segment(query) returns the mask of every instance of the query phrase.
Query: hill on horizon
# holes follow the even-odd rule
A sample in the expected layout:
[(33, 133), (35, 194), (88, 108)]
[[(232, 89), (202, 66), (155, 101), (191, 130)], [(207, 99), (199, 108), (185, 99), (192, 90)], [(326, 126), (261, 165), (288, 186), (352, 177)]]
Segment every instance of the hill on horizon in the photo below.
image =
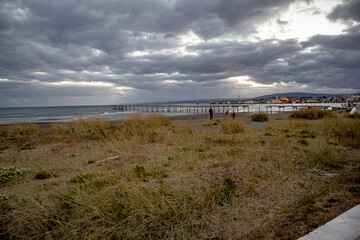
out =
[(290, 98), (301, 97), (324, 97), (322, 96), (329, 97), (345, 96), (350, 95), (360, 95), (360, 91), (359, 93), (347, 94), (339, 94), (317, 93), (295, 92), (288, 92), (286, 93), (277, 93), (259, 96), (255, 97), (241, 98), (235, 98), (231, 97), (227, 98), (218, 98), (196, 99), (180, 100), (166, 101), (158, 101), (150, 102), (153, 104), (174, 103), (199, 103), (218, 102), (235, 101), (241, 99), (239, 100), (246, 99), (263, 99), (279, 97), (286, 97)]
[[(323, 97), (321, 96), (330, 97), (341, 96), (350, 95), (354, 95), (352, 94), (337, 94), (319, 93), (315, 93), (297, 92), (290, 92), (286, 93), (279, 93), (264, 95), (256, 97), (254, 97), (254, 99), (269, 98), (282, 97), (289, 97), (287, 98), (296, 97)], [(354, 94), (358, 94), (360, 93), (356, 93)]]

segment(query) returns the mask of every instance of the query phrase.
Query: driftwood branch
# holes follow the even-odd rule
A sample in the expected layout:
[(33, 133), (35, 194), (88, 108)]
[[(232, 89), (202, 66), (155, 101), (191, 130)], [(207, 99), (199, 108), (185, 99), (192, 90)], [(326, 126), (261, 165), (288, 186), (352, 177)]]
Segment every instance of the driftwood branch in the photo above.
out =
[(113, 159), (118, 158), (118, 156), (115, 156), (111, 157), (104, 159), (96, 161), (95, 163), (105, 162), (105, 161)]

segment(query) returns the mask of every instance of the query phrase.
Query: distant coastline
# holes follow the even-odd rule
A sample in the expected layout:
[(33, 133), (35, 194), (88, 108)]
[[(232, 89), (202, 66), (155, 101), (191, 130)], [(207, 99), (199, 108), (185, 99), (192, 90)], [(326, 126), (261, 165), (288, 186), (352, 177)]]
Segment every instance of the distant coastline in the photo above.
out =
[[(67, 106), (45, 107), (10, 108), (0, 108), (0, 125), (19, 123), (31, 123), (54, 122), (69, 122), (84, 118), (98, 117), (107, 119), (111, 121), (117, 121), (129, 118), (130, 116), (141, 112), (134, 111), (122, 111), (114, 109), (110, 105), (92, 106)], [(191, 115), (202, 114), (207, 113), (208, 109), (205, 108), (198, 112), (189, 111), (175, 112), (171, 112), (166, 108), (159, 108), (151, 112), (141, 113), (142, 115), (154, 114), (161, 114), (170, 117), (174, 116)], [(248, 109), (248, 114), (261, 111), (272, 113), (276, 113), (280, 111), (280, 109), (273, 108), (267, 109), (267, 105), (262, 103), (260, 104), (256, 103), (252, 104), (247, 103)], [(217, 112), (225, 112), (226, 110), (239, 112), (243, 112), (243, 108), (233, 108), (231, 104), (223, 103)], [(293, 111), (292, 106), (294, 105), (278, 105), (282, 107), (281, 112), (289, 112)], [(346, 107), (338, 103), (331, 103), (330, 105), (334, 107)], [(184, 103), (182, 104), (193, 105), (197, 103)], [(318, 104), (309, 104), (309, 106), (315, 106)], [(208, 101), (208, 106), (212, 105)], [(176, 106), (176, 104), (168, 104), (171, 105)]]

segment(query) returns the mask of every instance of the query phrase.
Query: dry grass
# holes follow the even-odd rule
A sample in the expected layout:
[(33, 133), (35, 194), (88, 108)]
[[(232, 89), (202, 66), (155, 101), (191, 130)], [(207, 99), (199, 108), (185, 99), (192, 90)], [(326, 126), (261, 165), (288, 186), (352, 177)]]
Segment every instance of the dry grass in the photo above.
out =
[(349, 146), (356, 148), (360, 148), (360, 119), (326, 119), (325, 121), (324, 119), (322, 126), (321, 126), (323, 131), (327, 134), (329, 138), (328, 141), (333, 142), (344, 145)]
[[(221, 132), (207, 127), (203, 132), (193, 133), (188, 126), (173, 125), (169, 119), (158, 114), (146, 117), (137, 116), (117, 124), (97, 119), (76, 122), (72, 124), (53, 124), (52, 131), (45, 133), (34, 125), (2, 127), (0, 131), (0, 168), (6, 169), (12, 166), (26, 170), (0, 185), (1, 238), (49, 239), (53, 238), (78, 239), (296, 239), (338, 214), (360, 202), (360, 194), (355, 190), (360, 188), (359, 174), (360, 163), (358, 119), (327, 119), (317, 124), (302, 120), (284, 120), (268, 121), (266, 130), (248, 128), (243, 121), (221, 120)], [(95, 161), (115, 157), (102, 162)]]
[(252, 121), (257, 122), (266, 122), (270, 119), (268, 119), (268, 115), (266, 113), (260, 112), (262, 113), (256, 113), (252, 114), (251, 119)]
[(295, 119), (307, 119), (311, 120), (318, 119), (326, 118), (330, 118), (334, 117), (334, 116), (331, 111), (322, 110), (312, 109), (302, 109), (304, 110), (297, 111), (291, 114), (290, 117), (290, 118)]
[(238, 133), (245, 132), (245, 123), (243, 122), (238, 122), (228, 119), (224, 119), (221, 123), (221, 129), (222, 133), (227, 134), (234, 134)]

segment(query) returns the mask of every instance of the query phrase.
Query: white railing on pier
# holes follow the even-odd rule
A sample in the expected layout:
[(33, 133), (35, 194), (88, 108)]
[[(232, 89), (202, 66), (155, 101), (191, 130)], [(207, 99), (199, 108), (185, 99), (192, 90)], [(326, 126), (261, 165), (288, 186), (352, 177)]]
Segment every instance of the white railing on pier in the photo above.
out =
[(211, 107), (215, 113), (225, 113), (226, 111), (240, 113), (250, 113), (250, 107), (256, 108), (257, 105), (259, 110), (255, 109), (254, 111), (262, 111), (268, 113), (278, 113), (285, 112), (285, 108), (290, 111), (297, 111), (304, 108), (317, 108), (326, 110), (332, 106), (329, 104), (230, 104), (198, 105), (200, 104), (192, 105), (180, 105), (172, 104), (174, 105), (165, 104), (143, 105), (137, 104), (139, 105), (112, 105), (112, 109), (124, 112), (158, 112), (181, 113), (207, 113)]

